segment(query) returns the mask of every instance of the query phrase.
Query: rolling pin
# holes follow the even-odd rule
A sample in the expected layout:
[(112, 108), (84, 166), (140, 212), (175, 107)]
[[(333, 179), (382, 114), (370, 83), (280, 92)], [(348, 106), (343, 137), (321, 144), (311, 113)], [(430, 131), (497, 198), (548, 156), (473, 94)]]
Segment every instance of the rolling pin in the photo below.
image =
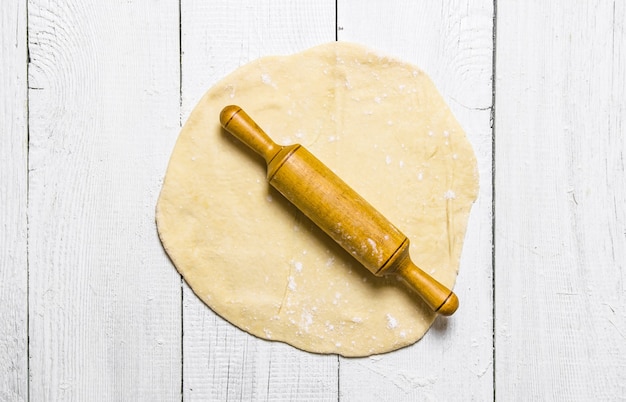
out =
[(327, 234), (376, 276), (397, 275), (413, 289), (433, 311), (446, 316), (453, 314), (458, 307), (458, 299), (456, 295), (413, 263), (409, 255), (409, 239), (403, 234), (380, 213), (306, 149), (298, 144), (283, 146), (277, 144), (238, 106), (231, 105), (225, 107), (220, 114), (220, 120), (222, 127), (264, 158), (267, 165), (267, 181)]

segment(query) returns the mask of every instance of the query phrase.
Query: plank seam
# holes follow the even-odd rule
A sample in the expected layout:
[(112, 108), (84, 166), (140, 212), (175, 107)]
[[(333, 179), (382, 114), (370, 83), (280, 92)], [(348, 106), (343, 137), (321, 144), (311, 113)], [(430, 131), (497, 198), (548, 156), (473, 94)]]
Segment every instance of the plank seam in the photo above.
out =
[[(341, 396), (341, 377), (340, 373), (341, 363), (341, 357), (338, 355), (336, 356), (337, 360), (337, 402), (340, 402)], [(337, 42), (339, 39), (339, 19), (338, 6), (339, 0), (335, 0), (335, 41)]]
[[(180, 367), (180, 398), (181, 402), (184, 401), (184, 323), (184, 281), (182, 275), (179, 274), (180, 290)], [(179, 128), (182, 128), (183, 98), (182, 76), (183, 72), (182, 37), (182, 0), (178, 0), (178, 30), (179, 72), (178, 76), (179, 82), (178, 81), (179, 89)]]
[(492, 383), (493, 391), (492, 400), (496, 401), (496, 305), (496, 238), (495, 234), (496, 222), (496, 123), (495, 119), (496, 111), (496, 63), (497, 55), (496, 51), (497, 35), (497, 6), (498, 0), (493, 0), (493, 7), (492, 30), (492, 75), (491, 79), (492, 83), (491, 121), (492, 147), (491, 153), (492, 161), (492, 189), (492, 220), (491, 224), (492, 258), (492, 345)]
[(338, 22), (338, 1), (340, 0), (335, 0), (335, 41), (338, 41), (338, 33), (339, 29)]
[(26, 315), (26, 369), (27, 373), (26, 390), (26, 400), (30, 401), (31, 374), (30, 359), (30, 218), (30, 123), (30, 66), (31, 60), (30, 56), (29, 23), (29, 0), (24, 0), (25, 12), (25, 16), (24, 20), (26, 25), (25, 30), (26, 52), (26, 103), (25, 107), (26, 121), (26, 164), (26, 221)]

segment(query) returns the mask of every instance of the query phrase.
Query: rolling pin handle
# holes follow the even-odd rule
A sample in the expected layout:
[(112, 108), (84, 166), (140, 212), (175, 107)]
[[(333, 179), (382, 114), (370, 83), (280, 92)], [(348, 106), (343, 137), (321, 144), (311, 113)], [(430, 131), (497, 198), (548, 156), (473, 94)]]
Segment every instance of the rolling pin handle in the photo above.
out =
[(282, 147), (276, 144), (239, 106), (231, 105), (225, 107), (220, 114), (220, 120), (222, 127), (232, 134), (242, 142), (264, 158), (268, 164), (276, 155)]
[(407, 258), (396, 271), (396, 274), (408, 284), (413, 290), (417, 291), (429, 307), (435, 312), (445, 316), (450, 316), (456, 311), (459, 305), (459, 300), (455, 293), (440, 283), (414, 264)]

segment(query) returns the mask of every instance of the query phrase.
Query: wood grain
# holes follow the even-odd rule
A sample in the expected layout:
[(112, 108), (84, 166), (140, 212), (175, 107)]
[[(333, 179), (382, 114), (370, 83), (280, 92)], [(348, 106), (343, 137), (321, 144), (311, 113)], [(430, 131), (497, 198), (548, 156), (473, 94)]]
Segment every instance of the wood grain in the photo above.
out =
[(0, 401), (24, 401), (28, 399), (28, 349), (27, 340), (28, 328), (27, 273), (28, 269), (27, 248), (27, 162), (27, 129), (27, 88), (26, 1), (12, 1), (0, 6), (0, 269)]
[[(185, 400), (309, 400), (334, 401), (338, 399), (337, 376), (337, 357), (308, 354), (281, 343), (263, 341), (245, 333), (218, 317), (209, 309), (185, 285), (183, 318), (184, 334), (184, 365), (183, 396)], [(335, 2), (327, 0), (315, 2), (267, 1), (255, 2), (253, 6), (245, 1), (224, 1), (208, 2), (196, 0), (182, 3), (182, 100), (183, 120), (187, 116), (202, 94), (216, 82), (241, 65), (264, 55), (290, 54), (335, 39)]]
[(154, 209), (163, 171), (179, 124), (179, 99), (178, 1), (156, 2), (53, 2), (34, 0), (28, 6), (30, 135), (29, 154), (30, 376), (31, 400), (174, 400), (180, 397), (181, 369), (181, 291), (179, 278), (170, 266), (158, 240), (154, 222)]
[(355, 41), (416, 64), (430, 75), (465, 130), (477, 154), (480, 178), (480, 194), (471, 214), (461, 262), (460, 273), (454, 290), (462, 301), (458, 312), (450, 319), (439, 317), (434, 326), (419, 343), (396, 352), (376, 357), (358, 359), (340, 359), (340, 391), (343, 400), (490, 400), (493, 393), (492, 368), (491, 223), (491, 130), (490, 125), (493, 13), (492, 2), (484, 1), (477, 2), (459, 1), (446, 4), (405, 1), (394, 2), (394, 7), (383, 1), (362, 2), (349, 0), (338, 1), (339, 40)]
[(623, 399), (626, 394), (626, 284), (625, 280), (626, 242), (626, 185), (624, 125), (626, 114), (626, 39), (624, 28), (626, 9), (624, 2), (587, 1), (559, 2), (504, 2), (498, 5), (496, 107), (496, 373), (496, 397), (502, 398), (582, 401)]

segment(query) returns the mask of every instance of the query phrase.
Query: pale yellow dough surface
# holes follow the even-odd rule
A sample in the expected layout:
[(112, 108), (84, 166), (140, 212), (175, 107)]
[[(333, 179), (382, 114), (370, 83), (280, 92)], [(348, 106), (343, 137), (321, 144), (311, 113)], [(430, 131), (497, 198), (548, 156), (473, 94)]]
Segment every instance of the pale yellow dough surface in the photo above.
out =
[(385, 57), (356, 45), (339, 42), (323, 45), (292, 56), (263, 58), (243, 66), (211, 88), (199, 102), (181, 132), (172, 155), (157, 206), (157, 221), (160, 238), (172, 261), (199, 298), (226, 320), (257, 337), (286, 342), (305, 351), (362, 356), (387, 352), (414, 343), (423, 336), (436, 317), (396, 279), (375, 278), (267, 184), (263, 160), (220, 129), (219, 112), (227, 104), (239, 104), (279, 144), (301, 143), (365, 198), (410, 238), (412, 260), (448, 287), (454, 286), (470, 207), (477, 195), (478, 180), (474, 153), (464, 133), (428, 77), (412, 65)]

